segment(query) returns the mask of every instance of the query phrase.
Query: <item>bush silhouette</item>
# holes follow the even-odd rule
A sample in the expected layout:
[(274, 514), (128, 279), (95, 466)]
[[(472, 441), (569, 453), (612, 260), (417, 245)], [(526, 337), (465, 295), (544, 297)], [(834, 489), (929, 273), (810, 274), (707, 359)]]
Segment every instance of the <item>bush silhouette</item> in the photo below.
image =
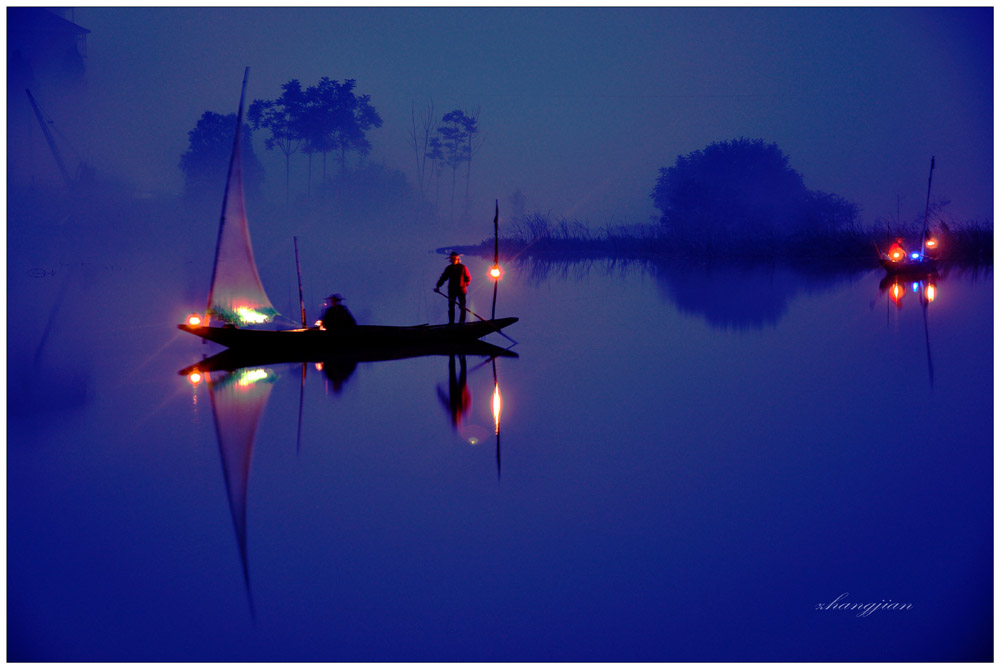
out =
[(790, 167), (788, 157), (773, 143), (767, 144), (762, 139), (740, 139), (714, 143), (703, 149), (678, 158), (672, 167), (660, 169), (659, 177), (651, 196), (661, 215), (660, 221), (667, 235), (706, 246), (723, 248), (740, 243), (770, 243), (798, 236), (829, 232), (853, 222), (859, 208), (837, 196), (808, 190), (801, 175)]

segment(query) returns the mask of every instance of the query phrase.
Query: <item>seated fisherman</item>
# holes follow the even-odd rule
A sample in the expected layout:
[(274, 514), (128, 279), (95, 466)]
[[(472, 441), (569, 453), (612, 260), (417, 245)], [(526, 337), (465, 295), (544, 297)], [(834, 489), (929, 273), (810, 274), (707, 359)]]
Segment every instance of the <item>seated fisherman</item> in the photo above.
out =
[(326, 310), (322, 319), (322, 327), (326, 330), (331, 330), (356, 326), (356, 321), (348, 309), (343, 303), (343, 298), (338, 294), (333, 294), (327, 299), (330, 305)]

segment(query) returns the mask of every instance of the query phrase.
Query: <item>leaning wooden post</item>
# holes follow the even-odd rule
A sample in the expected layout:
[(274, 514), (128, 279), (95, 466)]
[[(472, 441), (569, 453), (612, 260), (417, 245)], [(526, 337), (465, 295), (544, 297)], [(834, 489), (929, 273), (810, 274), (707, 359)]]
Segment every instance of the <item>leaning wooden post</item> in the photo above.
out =
[(928, 181), (928, 185), (923, 228), (921, 235), (921, 256), (923, 256), (924, 250), (924, 245), (926, 241), (927, 233), (927, 223), (929, 212), (929, 203), (931, 191), (931, 187), (933, 172), (935, 165), (935, 158), (932, 156), (931, 164)]
[[(495, 202), (494, 235), (494, 263), (493, 268), (495, 269), (499, 267), (498, 260), (498, 199)], [(495, 318), (495, 311), (497, 295), (497, 289), (499, 281), (499, 276), (493, 276), (494, 286), (491, 316), (491, 320)]]
[(304, 302), (299, 257), (297, 242), (297, 237), (293, 236), (293, 240), (295, 252), (296, 265), (300, 302), (301, 316), (303, 328), (307, 328), (306, 313)]

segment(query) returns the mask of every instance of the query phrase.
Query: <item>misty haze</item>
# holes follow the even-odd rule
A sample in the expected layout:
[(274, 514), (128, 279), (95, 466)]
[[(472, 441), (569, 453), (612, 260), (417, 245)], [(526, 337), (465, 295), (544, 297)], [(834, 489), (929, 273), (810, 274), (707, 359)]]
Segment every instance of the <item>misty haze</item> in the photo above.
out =
[(690, 661), (991, 661), (993, 657), (993, 10), (982, 8), (75, 8), (7, 7), (7, 657), (8, 661), (663, 662)]

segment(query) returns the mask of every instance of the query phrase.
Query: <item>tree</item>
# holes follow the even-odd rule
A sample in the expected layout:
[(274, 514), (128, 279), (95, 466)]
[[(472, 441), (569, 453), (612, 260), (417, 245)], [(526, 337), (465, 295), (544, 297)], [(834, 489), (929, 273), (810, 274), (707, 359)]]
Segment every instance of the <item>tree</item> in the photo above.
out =
[(409, 141), (415, 152), (417, 179), (421, 195), (423, 196), (427, 164), (432, 150), (430, 145), (433, 137), (432, 130), (435, 124), (433, 101), (430, 102), (420, 116), (420, 124), (418, 129), (415, 107), (411, 102), (411, 125)]
[[(232, 149), (236, 123), (236, 113), (223, 115), (207, 110), (197, 122), (195, 128), (188, 132), (189, 148), (181, 157), (179, 165), (185, 176), (185, 195), (190, 198), (199, 198), (205, 196), (221, 195), (225, 181)], [(241, 144), (243, 159), (244, 186), (248, 195), (253, 196), (259, 195), (264, 176), (264, 170), (253, 149), (251, 127), (244, 122)]]
[(440, 137), (436, 136), (430, 136), (424, 155), (426, 159), (430, 162), (432, 169), (432, 173), (435, 183), (435, 205), (439, 204), (440, 186), (440, 179), (441, 169), (445, 162), (445, 157)]
[(342, 123), (338, 116), (343, 113), (338, 99), (339, 83), (326, 77), (322, 77), (316, 86), (311, 86), (306, 89), (306, 102), (300, 121), (300, 128), (308, 149), (307, 153), (320, 152), (323, 157), (323, 182), (326, 183), (326, 159), (328, 154), (338, 148), (334, 135), (336, 127)]
[(306, 88), (304, 104), (296, 121), (296, 125), (303, 142), (303, 152), (307, 154), (309, 161), (308, 181), (311, 187), (312, 156), (319, 152), (323, 158), (323, 183), (326, 183), (326, 160), (328, 153), (336, 149), (331, 130), (337, 121), (332, 117), (336, 114), (335, 91), (336, 82), (324, 76), (316, 86)]
[(356, 81), (350, 78), (342, 83), (324, 76), (316, 86), (311, 86), (304, 90), (298, 80), (293, 79), (282, 86), (283, 92), (279, 98), (272, 100), (255, 100), (249, 109), (248, 117), (255, 129), (266, 128), (271, 134), (265, 141), (265, 148), (269, 150), (277, 148), (284, 154), (286, 161), (286, 204), (289, 199), (290, 156), (300, 150), (309, 156), (309, 180), (311, 185), (311, 162), (313, 154), (320, 153), (324, 156), (324, 181), (327, 153), (339, 151), (342, 175), (347, 169), (347, 154), (353, 151), (364, 157), (371, 152), (371, 144), (367, 137), (369, 130), (382, 126), (382, 119), (370, 102), (370, 96), (355, 94)]
[(370, 95), (355, 95), (356, 79), (347, 79), (342, 84), (335, 81), (331, 81), (331, 96), (326, 104), (328, 109), (331, 126), (331, 138), (334, 149), (340, 151), (341, 173), (346, 172), (346, 158), (348, 152), (356, 152), (361, 156), (367, 156), (371, 150), (371, 144), (366, 135), (373, 128), (379, 128), (382, 124), (381, 117), (372, 105)]
[(444, 163), (452, 169), (451, 210), (454, 214), (454, 200), (457, 177), (457, 170), (462, 163), (467, 163), (466, 208), (469, 204), (469, 185), (471, 173), (471, 159), (478, 147), (473, 141), (475, 136), (479, 133), (478, 124), (479, 109), (475, 110), (470, 117), (460, 110), (456, 109), (442, 117), (442, 124), (438, 129), (441, 147), (444, 155)]
[(301, 148), (300, 120), (306, 100), (299, 81), (294, 79), (282, 85), (283, 93), (279, 98), (272, 100), (255, 100), (251, 105), (248, 112), (248, 119), (255, 129), (266, 128), (271, 135), (264, 141), (266, 150), (279, 149), (285, 157), (286, 167), (286, 206), (289, 201), (290, 156)]
[(678, 157), (673, 167), (659, 169), (659, 177), (651, 196), (661, 215), (661, 223), (671, 236), (680, 239), (700, 242), (709, 248), (729, 242), (764, 241), (787, 237), (796, 233), (816, 231), (816, 226), (844, 225), (856, 215), (857, 207), (835, 197), (807, 190), (800, 174), (789, 166), (789, 160), (775, 144), (767, 144), (762, 139), (741, 139), (714, 143), (702, 150)]

